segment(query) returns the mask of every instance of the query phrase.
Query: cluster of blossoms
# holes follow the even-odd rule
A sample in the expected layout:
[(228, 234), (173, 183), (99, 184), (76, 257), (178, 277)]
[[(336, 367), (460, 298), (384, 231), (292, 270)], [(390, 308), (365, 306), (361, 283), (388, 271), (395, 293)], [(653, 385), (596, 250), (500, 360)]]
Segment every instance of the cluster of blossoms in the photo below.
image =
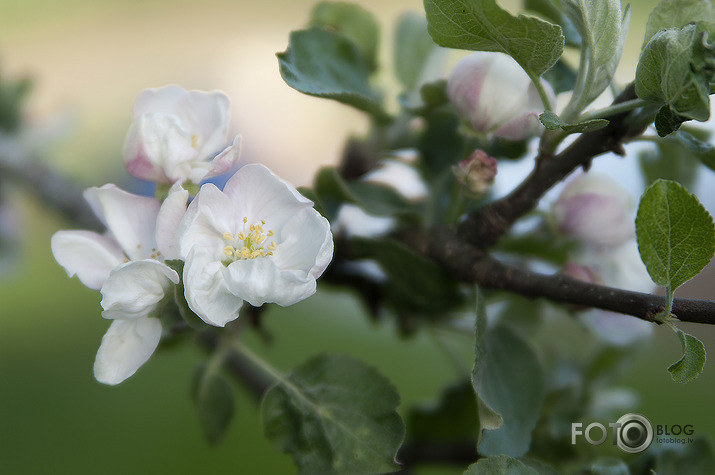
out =
[[(307, 298), (316, 291), (316, 281), (332, 259), (333, 243), (329, 224), (295, 188), (258, 163), (241, 167), (228, 181), (222, 191), (210, 183), (203, 184), (192, 201), (189, 194), (201, 181), (231, 170), (239, 158), (239, 138), (221, 152), (226, 140), (229, 102), (224, 93), (188, 91), (176, 86), (145, 90), (135, 101), (133, 122), (126, 138), (124, 157), (128, 170), (136, 177), (154, 181), (163, 200), (135, 195), (110, 184), (86, 190), (84, 196), (106, 229), (104, 235), (89, 231), (58, 231), (50, 241), (54, 257), (70, 276), (76, 275), (85, 286), (101, 291), (102, 316), (113, 321), (98, 350), (93, 371), (98, 382), (116, 385), (132, 375), (155, 351), (163, 332), (158, 315), (162, 305), (174, 298), (185, 298), (189, 308), (207, 324), (221, 327), (237, 318), (244, 301), (256, 307), (268, 302), (286, 306)], [(178, 275), (173, 262), (183, 261), (183, 275)], [(184, 295), (175, 291), (183, 281)]]
[[(581, 243), (561, 273), (586, 282), (611, 286), (633, 291), (650, 292), (654, 291), (654, 284), (640, 258), (635, 238), (635, 208), (633, 198), (629, 192), (607, 176), (591, 172), (578, 176), (568, 183), (552, 208), (552, 219), (559, 232)], [(600, 310), (590, 310), (582, 315), (582, 319), (587, 326), (605, 341), (617, 345), (625, 345), (651, 334), (654, 327), (650, 323), (624, 315)]]

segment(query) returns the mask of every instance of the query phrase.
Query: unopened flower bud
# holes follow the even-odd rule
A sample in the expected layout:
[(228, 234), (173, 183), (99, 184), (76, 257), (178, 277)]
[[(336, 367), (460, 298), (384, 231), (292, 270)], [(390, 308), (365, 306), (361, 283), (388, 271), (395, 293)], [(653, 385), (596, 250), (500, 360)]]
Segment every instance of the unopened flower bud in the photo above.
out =
[(605, 285), (605, 281), (598, 271), (592, 267), (587, 265), (580, 265), (573, 262), (567, 262), (564, 266), (560, 273), (564, 275), (580, 281), (601, 285)]
[(566, 235), (579, 240), (586, 244), (601, 246), (616, 246), (633, 238), (635, 232), (632, 197), (629, 192), (607, 176), (594, 173), (580, 175), (571, 181), (563, 191), (552, 209), (552, 217), (557, 228)]
[[(461, 115), (468, 120), (476, 131), (485, 133), (511, 140), (522, 140), (534, 135), (540, 134), (543, 129), (538, 117), (545, 107), (536, 88), (522, 68), (510, 57), (502, 53), (476, 52), (463, 58), (457, 63), (448, 80), (447, 93), (451, 101)], [(543, 83), (544, 88), (553, 99), (553, 93), (548, 84)]]
[(457, 166), (452, 166), (453, 172), (458, 182), (462, 184), (472, 195), (479, 196), (483, 196), (488, 192), (494, 181), (497, 171), (497, 162), (495, 158), (488, 156), (483, 150), (478, 149), (467, 158), (459, 162)]

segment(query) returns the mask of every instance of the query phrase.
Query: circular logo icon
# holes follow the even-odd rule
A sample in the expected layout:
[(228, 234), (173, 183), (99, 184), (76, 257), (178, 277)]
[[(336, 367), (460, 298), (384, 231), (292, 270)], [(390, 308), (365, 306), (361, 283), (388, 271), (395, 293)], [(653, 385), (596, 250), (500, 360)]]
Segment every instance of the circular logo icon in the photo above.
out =
[(639, 453), (647, 449), (653, 441), (653, 427), (649, 420), (643, 415), (634, 413), (627, 413), (617, 420), (618, 425), (616, 431), (616, 442), (618, 447), (625, 452), (633, 454)]

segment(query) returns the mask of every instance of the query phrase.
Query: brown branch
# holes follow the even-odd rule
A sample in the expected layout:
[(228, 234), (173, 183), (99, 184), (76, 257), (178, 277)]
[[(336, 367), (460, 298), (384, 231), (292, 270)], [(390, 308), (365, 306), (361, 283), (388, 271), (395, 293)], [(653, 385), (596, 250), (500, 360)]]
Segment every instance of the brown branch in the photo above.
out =
[[(518, 219), (535, 208), (543, 195), (554, 185), (562, 180), (578, 167), (588, 168), (592, 159), (601, 154), (608, 152), (623, 154), (621, 143), (628, 138), (642, 133), (643, 129), (642, 123), (633, 127), (627, 122), (628, 112), (609, 117), (609, 125), (601, 129), (588, 133), (584, 133), (567, 148), (556, 156), (551, 156), (544, 151), (537, 157), (534, 170), (524, 181), (507, 196), (475, 211), (459, 226), (458, 232), (467, 241), (483, 249), (487, 248), (495, 244), (503, 234), (507, 232)], [(614, 104), (636, 98), (635, 88), (632, 83), (614, 100)]]
[[(536, 273), (521, 267), (508, 266), (470, 245), (460, 240), (447, 230), (437, 231), (429, 241), (433, 246), (427, 251), (461, 281), (478, 284), (486, 288), (508, 291), (530, 298), (545, 298), (555, 302), (591, 307), (634, 316), (647, 321), (654, 322), (654, 317), (665, 308), (665, 297), (655, 295), (625, 290), (583, 282), (561, 275), (549, 275)], [(673, 313), (680, 321), (705, 324), (715, 324), (715, 301), (688, 299), (674, 299)]]

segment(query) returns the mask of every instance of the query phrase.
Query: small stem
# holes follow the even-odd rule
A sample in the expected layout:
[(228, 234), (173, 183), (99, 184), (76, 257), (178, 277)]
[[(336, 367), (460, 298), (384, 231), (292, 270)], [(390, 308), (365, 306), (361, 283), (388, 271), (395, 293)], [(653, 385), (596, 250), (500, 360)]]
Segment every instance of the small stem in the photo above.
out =
[(639, 98), (638, 98), (609, 106), (605, 108), (592, 111), (581, 116), (580, 120), (588, 120), (602, 118), (607, 118), (611, 116), (636, 109), (648, 105), (648, 102)]
[(233, 341), (231, 346), (259, 369), (268, 376), (275, 382), (287, 383), (285, 375), (247, 347), (238, 341)]
[(548, 111), (552, 111), (552, 106), (549, 95), (547, 93), (539, 76), (533, 75), (532, 73), (528, 73), (529, 76), (537, 91), (539, 95), (545, 110)]

